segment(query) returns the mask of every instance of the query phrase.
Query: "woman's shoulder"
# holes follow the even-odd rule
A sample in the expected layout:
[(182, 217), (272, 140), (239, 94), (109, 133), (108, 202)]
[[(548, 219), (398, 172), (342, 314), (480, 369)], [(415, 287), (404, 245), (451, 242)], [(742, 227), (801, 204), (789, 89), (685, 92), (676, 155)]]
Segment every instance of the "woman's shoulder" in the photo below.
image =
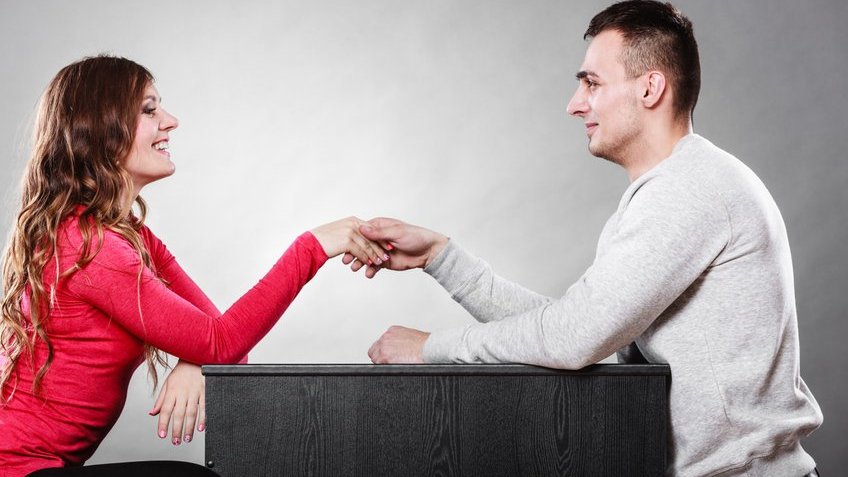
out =
[(138, 230), (138, 234), (142, 239), (145, 245), (148, 249), (153, 248), (162, 243), (158, 236), (146, 225), (142, 225)]
[(69, 214), (61, 223), (57, 231), (57, 249), (60, 255), (78, 260), (84, 251), (94, 252), (94, 260), (101, 262), (119, 262), (125, 264), (138, 263), (140, 259), (138, 253), (128, 239), (117, 230), (106, 226), (97, 226), (93, 218), (85, 218), (78, 214)]

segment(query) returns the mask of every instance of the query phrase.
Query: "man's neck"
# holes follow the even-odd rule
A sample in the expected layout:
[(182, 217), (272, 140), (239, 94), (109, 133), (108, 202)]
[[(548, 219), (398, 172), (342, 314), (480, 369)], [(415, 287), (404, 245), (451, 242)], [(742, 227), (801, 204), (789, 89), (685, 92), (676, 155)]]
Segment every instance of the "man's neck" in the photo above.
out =
[(647, 126), (642, 136), (643, 140), (638, 142), (629, 156), (627, 163), (624, 167), (631, 183), (671, 155), (674, 148), (681, 138), (693, 132), (691, 120), (684, 123), (676, 123), (652, 128)]

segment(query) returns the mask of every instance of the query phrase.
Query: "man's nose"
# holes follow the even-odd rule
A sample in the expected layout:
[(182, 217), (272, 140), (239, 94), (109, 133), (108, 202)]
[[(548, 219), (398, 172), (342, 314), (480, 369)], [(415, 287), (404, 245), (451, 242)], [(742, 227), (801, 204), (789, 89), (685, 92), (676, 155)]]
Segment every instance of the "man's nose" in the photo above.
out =
[(583, 91), (584, 88), (578, 87), (569, 102), (567, 106), (567, 114), (575, 116), (581, 116), (585, 114), (588, 109), (588, 105), (586, 101), (586, 96)]

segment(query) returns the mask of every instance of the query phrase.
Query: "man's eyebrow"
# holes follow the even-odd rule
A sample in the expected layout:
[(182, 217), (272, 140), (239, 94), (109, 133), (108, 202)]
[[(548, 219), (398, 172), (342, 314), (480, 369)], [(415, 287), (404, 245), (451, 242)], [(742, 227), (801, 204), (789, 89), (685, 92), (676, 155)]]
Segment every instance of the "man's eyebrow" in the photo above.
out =
[(593, 76), (595, 77), (599, 76), (594, 72), (589, 70), (581, 70), (575, 75), (577, 80), (581, 80), (589, 76)]

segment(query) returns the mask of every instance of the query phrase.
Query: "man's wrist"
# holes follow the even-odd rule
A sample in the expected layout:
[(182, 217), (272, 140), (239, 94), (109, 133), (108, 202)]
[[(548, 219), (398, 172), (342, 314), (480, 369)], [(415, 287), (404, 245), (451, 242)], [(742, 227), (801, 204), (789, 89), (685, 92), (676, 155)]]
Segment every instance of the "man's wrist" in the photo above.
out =
[(433, 244), (430, 249), (425, 260), (424, 266), (421, 268), (426, 268), (444, 249), (449, 241), (449, 237), (445, 236), (441, 234), (437, 234), (437, 238), (435, 239)]
[(463, 337), (469, 325), (464, 326), (431, 331), (422, 349), (422, 359), (425, 363), (432, 364), (448, 364), (456, 362), (454, 359), (461, 345)]

